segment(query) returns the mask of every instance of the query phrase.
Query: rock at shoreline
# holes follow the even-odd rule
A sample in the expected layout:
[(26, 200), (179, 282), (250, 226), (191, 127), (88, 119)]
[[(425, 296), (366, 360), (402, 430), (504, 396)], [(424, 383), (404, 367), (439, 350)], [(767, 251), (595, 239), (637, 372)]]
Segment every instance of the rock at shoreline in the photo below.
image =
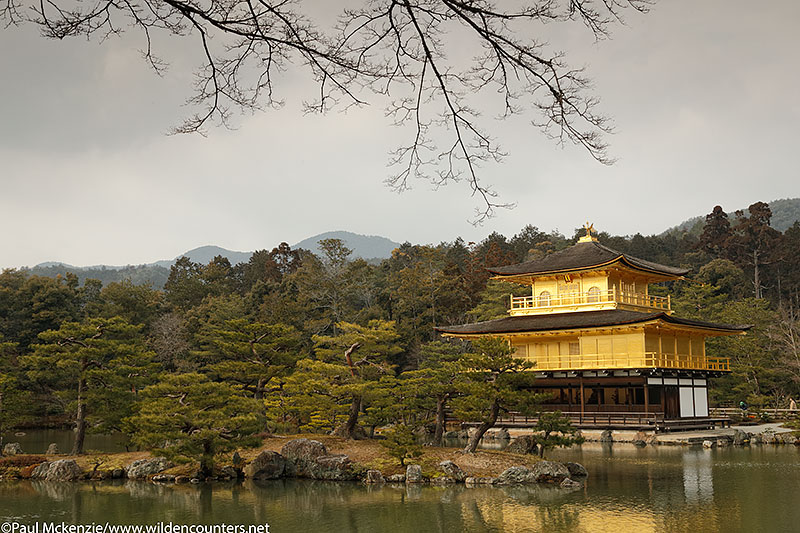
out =
[(510, 440), (510, 435), (507, 429), (503, 428), (487, 431), (484, 435), (483, 439), (496, 440)]
[[(323, 480), (333, 480), (342, 481), (359, 479), (361, 473), (356, 469), (354, 464), (347, 455), (329, 455), (326, 448), (321, 442), (304, 438), (289, 441), (282, 447), (280, 455), (286, 460), (286, 466), (283, 475), (287, 477), (295, 476)], [(273, 457), (273, 461), (279, 461), (277, 457)]]
[(567, 469), (571, 478), (580, 477), (588, 477), (588, 472), (584, 466), (578, 463), (572, 462), (567, 462), (563, 464)]
[(384, 484), (385, 480), (380, 470), (367, 470), (364, 481), (367, 484)]
[(354, 467), (353, 463), (348, 456), (343, 455), (328, 455), (318, 457), (315, 461), (308, 463), (304, 471), (298, 470), (298, 475), (314, 479), (323, 480), (345, 481), (358, 479), (359, 476)]
[(465, 479), (465, 483), (467, 486), (482, 485), (489, 485), (497, 483), (497, 478), (487, 477), (468, 477)]
[(733, 445), (738, 446), (743, 446), (749, 444), (750, 440), (749, 435), (745, 432), (741, 430), (735, 429), (733, 437)]
[(420, 465), (414, 464), (408, 464), (406, 470), (406, 474), (405, 479), (406, 483), (421, 483), (423, 480), (422, 473), (422, 469)]
[(281, 448), (280, 454), (289, 461), (296, 463), (301, 462), (312, 462), (317, 458), (328, 454), (326, 447), (321, 442), (304, 438), (291, 440)]
[(452, 478), (456, 481), (464, 481), (467, 476), (460, 467), (450, 460), (446, 460), (439, 463), (440, 468), (448, 477)]
[(559, 483), (565, 479), (570, 477), (570, 471), (567, 466), (561, 463), (550, 461), (540, 461), (530, 466), (530, 472), (533, 477), (534, 482), (539, 483)]
[(507, 469), (497, 477), (497, 484), (549, 483), (560, 483), (565, 479), (570, 478), (570, 471), (564, 464), (548, 461), (540, 461), (533, 464), (530, 468), (523, 466), (515, 466)]
[(611, 430), (604, 430), (601, 434), (599, 440), (601, 442), (613, 442), (613, 435)]
[(387, 482), (394, 483), (404, 483), (405, 481), (405, 475), (403, 474), (394, 474), (385, 478)]
[(704, 440), (702, 444), (703, 447), (708, 449), (715, 448), (716, 448), (716, 441), (708, 440)]
[(3, 455), (20, 455), (24, 454), (24, 453), (19, 443), (15, 442), (7, 443), (3, 448)]
[(534, 438), (532, 435), (523, 435), (512, 440), (510, 444), (506, 447), (504, 451), (509, 453), (524, 454), (536, 454), (538, 450), (538, 447)]
[(60, 454), (60, 451), (57, 444), (55, 443), (51, 443), (48, 447), (46, 453), (46, 455), (56, 455)]
[(559, 485), (563, 488), (577, 488), (582, 487), (582, 483), (573, 480), (569, 478), (565, 478)]
[(74, 481), (83, 478), (83, 472), (74, 460), (70, 459), (64, 459), (56, 461), (41, 463), (32, 470), (31, 479), (41, 479), (49, 481)]
[(244, 468), (244, 473), (246, 477), (253, 479), (277, 479), (288, 475), (287, 463), (287, 459), (279, 453), (272, 451), (263, 451)]
[(149, 475), (157, 474), (175, 465), (163, 457), (156, 457), (158, 458), (136, 460), (125, 468), (126, 474), (129, 479), (146, 479)]
[(521, 484), (534, 482), (531, 476), (531, 473), (529, 469), (523, 466), (513, 466), (504, 471), (497, 477), (496, 482), (498, 484)]

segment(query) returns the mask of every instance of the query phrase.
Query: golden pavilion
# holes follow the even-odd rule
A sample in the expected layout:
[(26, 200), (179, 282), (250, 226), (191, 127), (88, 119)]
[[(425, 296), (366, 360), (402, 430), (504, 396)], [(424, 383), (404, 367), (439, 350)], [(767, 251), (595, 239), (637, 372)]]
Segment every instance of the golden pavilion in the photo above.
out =
[(661, 265), (619, 252), (600, 244), (592, 234), (592, 227), (587, 224), (587, 232), (575, 245), (537, 260), (489, 269), (496, 279), (531, 287), (529, 296), (511, 297), (509, 316), (484, 322), (437, 328), (443, 335), (468, 339), (480, 336), (500, 336), (508, 339), (517, 356), (533, 362), (536, 392), (547, 394), (543, 408), (570, 413), (575, 421), (586, 426), (626, 426), (636, 419), (642, 425), (671, 421), (678, 422), (672, 426), (700, 427), (709, 417), (708, 380), (730, 371), (728, 358), (707, 356), (705, 348), (705, 338), (745, 333), (749, 326), (717, 324), (675, 317), (672, 312), (670, 298), (649, 294), (650, 284), (684, 278), (688, 270)]

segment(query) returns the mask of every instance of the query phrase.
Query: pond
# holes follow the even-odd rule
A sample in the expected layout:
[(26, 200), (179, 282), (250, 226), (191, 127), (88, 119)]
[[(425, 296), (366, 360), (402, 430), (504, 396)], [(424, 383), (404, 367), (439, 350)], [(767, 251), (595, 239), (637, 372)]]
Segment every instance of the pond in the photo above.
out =
[(55, 483), (21, 481), (0, 483), (0, 521), (135, 524), (166, 522), (194, 524), (270, 524), (269, 532), (321, 531), (362, 532), (410, 532), (507, 531), (560, 532), (571, 531), (629, 533), (642, 531), (673, 532), (797, 531), (800, 521), (800, 450), (794, 447), (764, 447), (707, 449), (663, 446), (638, 449), (628, 445), (585, 444), (580, 447), (551, 453), (553, 459), (581, 461), (591, 473), (586, 485), (576, 491), (544, 486), (496, 487), (365, 486), (360, 484), (297, 480), (189, 485), (157, 485), (140, 482)]
[[(28, 454), (44, 454), (51, 443), (56, 443), (62, 453), (68, 453), (71, 449), (74, 442), (75, 434), (73, 430), (55, 429), (32, 429), (3, 434), (2, 443), (8, 443), (15, 442), (19, 443), (23, 451)], [(85, 437), (84, 446), (85, 450), (92, 451), (113, 453), (126, 451), (125, 446), (125, 437), (121, 434), (114, 434), (110, 435), (89, 433)]]

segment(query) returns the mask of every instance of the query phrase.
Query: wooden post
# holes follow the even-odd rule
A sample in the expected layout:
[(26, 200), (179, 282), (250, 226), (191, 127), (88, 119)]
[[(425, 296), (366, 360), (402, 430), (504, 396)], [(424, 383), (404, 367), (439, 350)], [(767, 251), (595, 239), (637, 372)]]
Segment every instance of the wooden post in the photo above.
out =
[(583, 377), (581, 373), (580, 380), (580, 399), (581, 403), (580, 408), (581, 408), (580, 413), (580, 421), (582, 424), (584, 415), (585, 409), (584, 388)]
[(648, 387), (647, 378), (645, 378), (644, 389), (644, 398), (645, 408), (644, 410), (645, 414), (649, 414), (649, 398)]

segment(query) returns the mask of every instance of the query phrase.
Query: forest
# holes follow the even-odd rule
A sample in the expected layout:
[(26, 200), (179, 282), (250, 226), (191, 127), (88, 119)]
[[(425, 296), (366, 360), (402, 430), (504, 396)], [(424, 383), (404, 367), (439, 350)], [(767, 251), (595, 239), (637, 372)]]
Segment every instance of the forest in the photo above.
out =
[[(449, 341), (438, 336), (434, 327), (505, 316), (510, 293), (528, 290), (492, 280), (485, 268), (535, 259), (574, 244), (584, 229), (568, 236), (527, 226), (509, 238), (494, 232), (478, 244), (458, 239), (436, 245), (403, 244), (378, 265), (350, 257), (351, 251), (337, 239), (321, 240), (319, 256), (285, 245), (254, 252), (247, 263), (233, 264), (219, 256), (203, 266), (181, 257), (172, 268), (163, 289), (123, 282), (80, 281), (74, 274), (49, 278), (10, 268), (0, 273), (0, 434), (14, 427), (75, 427), (77, 436), (73, 453), (82, 453), (85, 432), (121, 432), (133, 447), (168, 450), (172, 456), (200, 457), (236, 448), (265, 433), (330, 432), (353, 438), (373, 433), (375, 428), (393, 426), (396, 438), (426, 426), (440, 443), (446, 411), (463, 420), (487, 420), (505, 410), (536, 410), (535, 398), (520, 393), (530, 369), (512, 357), (504, 343)], [(717, 405), (733, 405), (743, 399), (755, 407), (783, 407), (800, 394), (800, 222), (781, 232), (770, 227), (770, 206), (757, 201), (746, 212), (726, 213), (718, 205), (706, 217), (701, 234), (672, 232), (659, 236), (615, 236), (599, 232), (599, 242), (622, 252), (659, 263), (692, 268), (688, 279), (661, 284), (652, 291), (671, 295), (676, 315), (730, 324), (754, 324), (748, 335), (709, 340), (708, 354), (730, 356), (732, 373), (714, 381), (710, 400)]]

